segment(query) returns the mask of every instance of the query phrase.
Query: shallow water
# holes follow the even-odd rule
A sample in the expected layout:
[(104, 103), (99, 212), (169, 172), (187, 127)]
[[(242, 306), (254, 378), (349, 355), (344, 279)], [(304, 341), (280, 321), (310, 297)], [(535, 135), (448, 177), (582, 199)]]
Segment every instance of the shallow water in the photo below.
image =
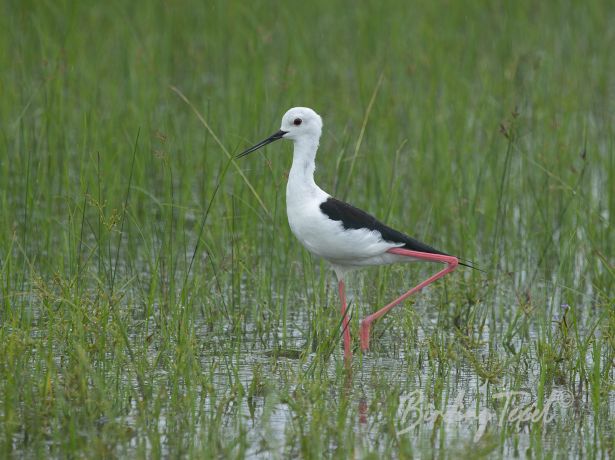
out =
[[(552, 385), (540, 389), (541, 370), (537, 361), (527, 361), (513, 371), (504, 368), (491, 383), (477, 374), (476, 370), (461, 353), (448, 359), (425, 355), (425, 345), (439, 328), (441, 312), (430, 308), (429, 296), (424, 296), (411, 307), (421, 318), (416, 330), (415, 347), (406, 347), (398, 341), (405, 340), (403, 326), (391, 325), (377, 341), (376, 349), (362, 355), (356, 350), (350, 372), (342, 364), (341, 341), (337, 339), (330, 359), (323, 363), (314, 351), (300, 358), (306, 349), (305, 332), (310, 326), (306, 312), (289, 312), (286, 330), (269, 331), (265, 343), (252, 322), (242, 326), (240, 353), (217, 352), (203, 347), (199, 359), (203, 369), (213, 369), (211, 382), (215, 396), (197, 397), (195, 407), (203, 413), (184, 442), (196, 446), (206, 447), (207, 419), (216, 419), (221, 425), (221, 433), (232, 444), (234, 438), (241, 438), (246, 448), (237, 451), (254, 458), (282, 458), (302, 451), (298, 433), (302, 424), (306, 429), (317, 419), (322, 419), (322, 437), (329, 440), (328, 453), (337, 452), (336, 435), (347, 436), (344, 431), (337, 433), (330, 426), (339, 423), (340, 405), (347, 404), (345, 427), (354, 433), (355, 454), (359, 457), (371, 451), (385, 455), (397, 443), (408, 443), (417, 458), (443, 454), (451, 456), (469, 455), (476, 450), (485, 450), (503, 457), (541, 455), (542, 449), (568, 456), (602, 455), (608, 452), (608, 446), (595, 444), (596, 431), (605, 428), (594, 425), (597, 419), (586, 391), (572, 392), (569, 385)], [(485, 362), (489, 361), (490, 347), (497, 346), (504, 366), (507, 358), (497, 338), (492, 340), (489, 330), (500, 330), (503, 326), (491, 328), (488, 322), (476, 339), (477, 346), (471, 350)], [(317, 393), (320, 401), (299, 398), (293, 405), (286, 400), (295, 393), (310, 394), (302, 388), (319, 383), (328, 387)], [(513, 338), (508, 345), (515, 349), (535, 343), (545, 334), (530, 325), (528, 339)], [(224, 349), (224, 336), (213, 337), (206, 324), (195, 324), (199, 339), (206, 343), (217, 343)], [(553, 331), (566, 312), (566, 307), (557, 306), (559, 294), (555, 293), (545, 310), (553, 312)], [(163, 451), (170, 455), (174, 450), (165, 451), (164, 445), (179, 443), (168, 439), (167, 415), (161, 413), (158, 423)], [(220, 413), (220, 400), (239, 385), (245, 393), (237, 397)], [(615, 413), (615, 392), (609, 391), (603, 411), (608, 415)], [(399, 309), (384, 320), (395, 324), (405, 313)], [(256, 379), (264, 389), (249, 397), (249, 387)], [(511, 295), (502, 289), (492, 298), (498, 302)], [(454, 332), (440, 331), (438, 337), (455, 341)], [(580, 323), (584, 329), (592, 322), (584, 317)], [(591, 369), (592, 361), (589, 356), (586, 365)]]

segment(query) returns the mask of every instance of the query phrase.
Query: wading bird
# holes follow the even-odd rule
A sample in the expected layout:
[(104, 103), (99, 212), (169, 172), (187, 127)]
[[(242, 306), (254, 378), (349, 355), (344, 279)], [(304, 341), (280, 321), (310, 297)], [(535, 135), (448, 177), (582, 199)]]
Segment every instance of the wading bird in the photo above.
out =
[(237, 156), (242, 157), (280, 139), (292, 140), (294, 144), (293, 160), (286, 187), (286, 201), (288, 221), (293, 234), (311, 253), (328, 261), (336, 273), (341, 304), (344, 347), (344, 355), (347, 360), (352, 357), (350, 332), (345, 291), (344, 277), (349, 271), (363, 267), (421, 260), (444, 263), (447, 267), (436, 273), (381, 309), (363, 319), (360, 325), (360, 344), (363, 351), (368, 350), (370, 327), (372, 323), (411, 295), (452, 271), (460, 264), (472, 267), (457, 258), (433, 248), (385, 225), (369, 214), (326, 193), (314, 182), (315, 160), (323, 125), (321, 117), (311, 108), (295, 107), (287, 111), (283, 116), (280, 130)]

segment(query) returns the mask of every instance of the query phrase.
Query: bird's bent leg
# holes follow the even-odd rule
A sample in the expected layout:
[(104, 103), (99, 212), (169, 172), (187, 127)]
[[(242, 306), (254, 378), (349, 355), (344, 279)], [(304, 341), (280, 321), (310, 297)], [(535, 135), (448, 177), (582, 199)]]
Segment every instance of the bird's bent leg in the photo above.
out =
[(366, 351), (369, 347), (369, 336), (371, 323), (384, 315), (394, 307), (416, 292), (422, 289), (455, 269), (458, 264), (458, 259), (453, 256), (427, 253), (398, 248), (392, 248), (387, 252), (395, 254), (435, 262), (447, 263), (447, 267), (427, 279), (411, 289), (404, 294), (381, 309), (361, 320), (360, 333), (361, 350)]
[(340, 279), (338, 285), (339, 290), (339, 294), (342, 305), (341, 311), (342, 315), (342, 323), (344, 346), (344, 354), (345, 360), (350, 360), (352, 357), (351, 345), (350, 324), (349, 318), (347, 312), (347, 307), (345, 291), (345, 287), (343, 279)]

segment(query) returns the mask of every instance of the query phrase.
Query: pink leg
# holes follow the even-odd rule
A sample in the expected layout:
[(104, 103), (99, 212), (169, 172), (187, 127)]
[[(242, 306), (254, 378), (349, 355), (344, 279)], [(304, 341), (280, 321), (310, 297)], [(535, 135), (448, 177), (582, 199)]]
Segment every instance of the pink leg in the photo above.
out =
[(352, 358), (351, 343), (350, 328), (350, 324), (349, 318), (347, 314), (347, 308), (345, 292), (345, 287), (344, 282), (341, 278), (338, 285), (340, 299), (342, 303), (342, 310), (341, 308), (342, 318), (343, 335), (344, 343), (344, 356), (347, 361)]
[(430, 261), (446, 263), (447, 267), (411, 289), (404, 294), (381, 309), (365, 318), (361, 321), (360, 334), (361, 349), (364, 351), (369, 348), (369, 336), (371, 323), (384, 315), (390, 310), (410, 296), (455, 269), (459, 263), (457, 257), (419, 252), (400, 248), (391, 248), (388, 252), (394, 254)]

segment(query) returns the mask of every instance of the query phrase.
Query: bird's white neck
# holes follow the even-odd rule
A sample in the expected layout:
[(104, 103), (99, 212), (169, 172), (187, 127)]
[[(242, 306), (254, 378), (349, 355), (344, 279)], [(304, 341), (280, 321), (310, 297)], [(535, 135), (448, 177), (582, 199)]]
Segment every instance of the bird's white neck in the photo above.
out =
[(286, 192), (287, 198), (287, 206), (291, 206), (299, 204), (305, 200), (324, 193), (316, 184), (314, 180), (315, 164), (315, 158), (319, 143), (318, 138), (307, 138), (303, 139), (298, 139), (294, 141), (293, 161), (289, 175)]

